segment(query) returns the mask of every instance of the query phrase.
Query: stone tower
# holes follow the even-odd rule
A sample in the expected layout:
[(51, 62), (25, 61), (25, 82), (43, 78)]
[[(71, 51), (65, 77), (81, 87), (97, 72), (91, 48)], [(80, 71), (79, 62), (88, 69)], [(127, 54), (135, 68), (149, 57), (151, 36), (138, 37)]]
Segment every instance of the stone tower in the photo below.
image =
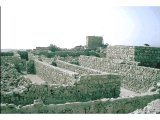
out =
[(90, 49), (94, 49), (98, 47), (101, 47), (103, 44), (103, 37), (101, 36), (87, 36), (86, 39), (86, 47)]

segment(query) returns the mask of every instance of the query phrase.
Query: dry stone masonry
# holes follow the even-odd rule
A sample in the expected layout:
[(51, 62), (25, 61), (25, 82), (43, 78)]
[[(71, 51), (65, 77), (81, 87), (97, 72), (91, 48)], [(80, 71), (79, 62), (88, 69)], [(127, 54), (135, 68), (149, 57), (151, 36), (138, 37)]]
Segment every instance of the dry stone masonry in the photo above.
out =
[(76, 72), (80, 74), (105, 74), (105, 72), (100, 71), (92, 69), (85, 67), (80, 66), (68, 63), (69, 62), (60, 61), (62, 60), (58, 60), (56, 61), (57, 67), (58, 67), (66, 69), (71, 71)]
[(146, 92), (151, 87), (154, 82), (156, 82), (156, 83), (160, 81), (160, 69), (156, 69), (152, 68), (144, 67), (133, 65), (122, 64), (110, 62), (105, 58), (90, 57), (86, 56), (80, 56), (79, 59), (79, 64), (82, 66), (87, 67), (93, 69), (94, 69), (111, 73), (117, 73), (123, 76), (122, 85), (124, 87), (130, 90), (137, 92)]
[(76, 78), (78, 75), (78, 73), (77, 73), (63, 69), (56, 67), (40, 61), (36, 60), (35, 59), (35, 64), (36, 74), (41, 77), (44, 81), (46, 81), (51, 84), (56, 84), (63, 85), (61, 84), (70, 85), (74, 83), (75, 83), (76, 79)]
[[(52, 58), (46, 58), (43, 56), (34, 56), (33, 54), (29, 54), (29, 60), (33, 62), (32, 67), (34, 67), (35, 72), (39, 77), (45, 81), (41, 84), (36, 84), (32, 83), (28, 78), (23, 80), (28, 84), (20, 84), (7, 92), (4, 88), (1, 92), (1, 112), (4, 113), (131, 113), (138, 109), (144, 108), (147, 104), (156, 99), (160, 100), (160, 69), (156, 69), (160, 67), (160, 48), (151, 47), (129, 46), (108, 46), (106, 50), (106, 54), (105, 58), (101, 58), (90, 56), (85, 56), (81, 55), (79, 58), (79, 66), (67, 62), (61, 61), (59, 56)], [(94, 36), (87, 36), (87, 47), (91, 49), (102, 46), (103, 38)], [(142, 93), (142, 94), (135, 93), (136, 96), (131, 96), (127, 97), (123, 96), (120, 97), (120, 87), (123, 87), (129, 90)], [(14, 57), (10, 57), (11, 59), (6, 58), (11, 62)], [(2, 81), (7, 82), (8, 78), (2, 77), (6, 79)], [(17, 59), (15, 61), (22, 60), (19, 58)], [(25, 68), (29, 67), (27, 63)], [(55, 66), (50, 65), (54, 63)], [(143, 92), (150, 91), (147, 93)], [(148, 66), (150, 67), (143, 67)], [(2, 75), (6, 76), (5, 74)]]
[(147, 66), (160, 68), (160, 48), (158, 47), (150, 47), (134, 46), (120, 46), (116, 45), (118, 46), (109, 46), (107, 47), (106, 58), (111, 59), (121, 59), (127, 61), (133, 61), (140, 62), (142, 66)]
[(31, 105), (21, 106), (17, 106), (13, 104), (3, 104), (1, 105), (2, 111), (2, 113), (61, 113), (65, 114), (78, 113), (84, 114), (89, 113), (87, 114), (107, 113), (114, 113), (119, 114), (130, 113), (138, 109), (145, 107), (148, 103), (152, 101), (160, 98), (160, 95), (158, 94), (154, 94), (150, 95), (140, 96), (125, 98), (107, 99), (96, 100), (92, 101), (84, 102), (75, 102), (63, 104), (52, 104), (46, 105), (40, 100), (35, 100)]
[[(65, 65), (69, 65), (73, 67), (72, 68), (76, 67), (81, 69), (77, 69), (76, 72), (70, 71), (66, 69), (63, 69), (58, 67), (52, 66), (46, 63), (40, 62), (42, 61), (35, 60), (35, 62), (36, 74), (42, 78), (44, 80), (45, 80), (50, 83), (54, 84), (71, 86), (76, 84), (76, 88), (78, 89), (77, 84), (82, 83), (80, 89), (81, 87), (80, 92), (84, 90), (80, 96), (85, 96), (86, 98), (90, 96), (91, 98), (95, 96), (93, 95), (94, 93), (97, 97), (95, 98), (105, 97), (118, 97), (120, 93), (120, 85), (121, 85), (120, 81), (121, 77), (119, 75), (115, 74), (106, 74), (108, 73), (102, 74), (103, 72), (98, 71), (85, 68), (74, 65), (64, 62), (60, 61)], [(82, 74), (82, 71), (86, 73), (87, 71), (87, 74)], [(88, 74), (88, 73), (92, 73), (93, 74)], [(78, 70), (80, 71), (77, 71)], [(87, 94), (84, 94), (85, 93)], [(89, 95), (90, 94), (92, 95)]]
[(19, 91), (18, 88), (10, 92), (2, 92), (1, 95), (1, 102), (4, 103), (13, 103), (17, 105), (23, 105), (32, 104), (35, 99), (40, 99), (46, 104), (54, 104), (70, 102), (82, 102), (86, 101), (99, 99), (104, 98), (115, 98), (119, 97), (120, 91), (120, 86), (121, 86), (120, 82), (120, 78), (118, 75), (110, 74), (101, 75), (99, 74), (94, 74), (90, 75), (82, 75), (78, 81), (72, 85), (67, 86), (61, 85), (54, 85), (56, 84), (50, 85), (52, 84), (48, 85), (47, 84), (37, 85), (31, 84), (25, 87), (19, 88)]
[[(68, 69), (64, 69), (50, 65), (44, 62), (39, 61), (36, 59), (31, 59), (35, 61), (34, 62), (36, 73), (40, 77), (47, 82), (46, 84), (38, 85), (32, 83), (24, 86), (20, 86), (16, 88), (12, 91), (7, 92), (3, 91), (1, 93), (1, 102), (3, 103), (7, 103), (11, 104), (12, 103), (16, 105), (22, 105), (32, 104), (34, 100), (38, 99), (42, 100), (44, 104), (56, 104), (60, 103), (63, 104), (67, 102), (83, 102), (104, 98), (115, 98), (119, 97), (120, 94), (121, 78), (118, 74), (109, 73), (105, 73), (100, 71), (94, 70), (88, 68), (72, 65), (68, 63), (62, 61), (58, 61), (64, 64), (62, 65), (70, 65), (72, 69), (72, 71), (69, 70)], [(77, 68), (78, 67), (79, 71), (73, 72), (73, 70)]]

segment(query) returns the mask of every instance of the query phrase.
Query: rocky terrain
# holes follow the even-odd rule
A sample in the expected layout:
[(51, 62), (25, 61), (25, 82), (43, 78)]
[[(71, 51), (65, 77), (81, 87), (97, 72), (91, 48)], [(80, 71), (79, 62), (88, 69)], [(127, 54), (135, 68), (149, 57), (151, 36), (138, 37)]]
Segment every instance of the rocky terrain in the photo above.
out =
[(1, 63), (2, 61), (1, 66), (1, 74), (2, 72), (1, 77), (1, 92), (3, 91), (7, 92), (11, 91), (19, 86), (21, 86), (26, 85), (29, 81), (26, 80), (21, 73), (18, 72), (15, 66), (15, 64), (11, 63), (7, 61), (8, 62), (4, 62), (2, 59)]
[(160, 99), (158, 99), (153, 101), (149, 103), (148, 104), (148, 105), (142, 109), (138, 109), (135, 111), (131, 113), (134, 114), (160, 114)]

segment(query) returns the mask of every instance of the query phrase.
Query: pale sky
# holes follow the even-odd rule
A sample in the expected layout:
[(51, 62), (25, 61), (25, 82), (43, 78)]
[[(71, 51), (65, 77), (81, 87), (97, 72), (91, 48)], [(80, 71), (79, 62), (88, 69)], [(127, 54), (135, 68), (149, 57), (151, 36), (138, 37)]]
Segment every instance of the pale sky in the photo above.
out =
[(105, 0), (1, 0), (2, 7), (1, 10), (1, 22), (2, 26), (1, 28), (2, 32), (1, 41), (1, 48), (23, 49), (34, 48), (37, 46), (49, 46), (49, 44), (53, 44), (63, 48), (71, 48), (78, 45), (86, 45), (86, 36), (94, 35), (97, 36), (103, 36), (104, 40), (104, 43), (107, 43), (111, 45), (142, 45), (146, 43), (150, 44), (152, 46), (160, 46), (160, 7), (139, 7), (141, 6), (133, 7), (120, 7), (115, 4), (111, 4)]

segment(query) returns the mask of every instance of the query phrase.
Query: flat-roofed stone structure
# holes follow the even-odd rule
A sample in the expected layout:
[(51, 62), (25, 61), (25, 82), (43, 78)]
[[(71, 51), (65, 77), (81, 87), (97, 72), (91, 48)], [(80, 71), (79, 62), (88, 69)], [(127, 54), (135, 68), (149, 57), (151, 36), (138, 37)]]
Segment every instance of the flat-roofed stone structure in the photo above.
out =
[(99, 36), (87, 36), (86, 39), (86, 47), (90, 49), (94, 49), (98, 47), (101, 47), (103, 44), (103, 37)]
[(158, 47), (153, 47), (137, 46), (127, 46), (118, 45), (114, 46), (109, 46), (107, 47), (106, 58), (111, 59), (120, 59), (126, 61), (133, 61), (140, 62), (140, 65), (149, 67), (153, 67), (160, 68), (160, 48)]

